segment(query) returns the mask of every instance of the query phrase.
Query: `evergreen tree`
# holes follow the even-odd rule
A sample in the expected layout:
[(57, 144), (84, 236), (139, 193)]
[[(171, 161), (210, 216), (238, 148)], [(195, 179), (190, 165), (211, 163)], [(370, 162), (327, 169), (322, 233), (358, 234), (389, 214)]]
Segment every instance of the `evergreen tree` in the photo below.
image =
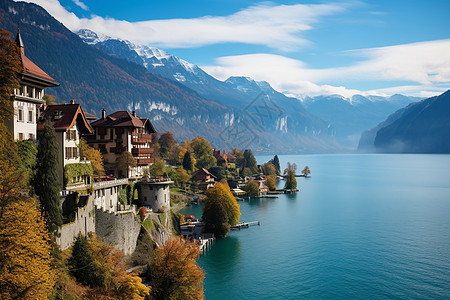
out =
[(271, 162), (272, 162), (272, 163), (275, 167), (277, 171), (277, 174), (280, 174), (281, 172), (280, 164), (279, 159), (277, 155), (276, 154)]
[(39, 199), (49, 231), (53, 233), (56, 233), (62, 224), (62, 212), (59, 199), (60, 198), (59, 194), (61, 186), (61, 182), (57, 172), (56, 167), (58, 164), (58, 149), (55, 129), (49, 120), (47, 120), (44, 125), (44, 129), (39, 134), (39, 141), (36, 165), (36, 174), (33, 183), (35, 192)]
[(245, 168), (249, 168), (252, 173), (253, 174), (257, 174), (258, 172), (257, 162), (251, 150), (245, 150), (244, 152), (245, 164)]
[(189, 172), (192, 172), (194, 167), (191, 156), (191, 153), (188, 151), (187, 150), (184, 156), (182, 164), (184, 169)]

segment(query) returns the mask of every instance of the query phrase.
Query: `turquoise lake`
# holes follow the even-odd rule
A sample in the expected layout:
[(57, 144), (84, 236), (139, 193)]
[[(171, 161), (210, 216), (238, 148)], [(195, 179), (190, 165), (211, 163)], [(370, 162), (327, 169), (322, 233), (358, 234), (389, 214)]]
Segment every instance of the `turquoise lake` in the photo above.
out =
[[(428, 299), (450, 299), (450, 155), (297, 155), (293, 156), (279, 156), (281, 167), (285, 168), (287, 162), (296, 163), (300, 171), (307, 164), (311, 170), (311, 178), (297, 178), (300, 192), (292, 195), (281, 195), (276, 199), (256, 199), (240, 202), (241, 221), (261, 221), (261, 225), (238, 231), (232, 231), (227, 238), (215, 241), (212, 247), (199, 259), (199, 263), (206, 273), (205, 284), (205, 299)], [(201, 205), (184, 208), (182, 213), (201, 216)], [(258, 163), (267, 162), (272, 156), (258, 156)], [(282, 187), (284, 182), (280, 181), (277, 186)]]

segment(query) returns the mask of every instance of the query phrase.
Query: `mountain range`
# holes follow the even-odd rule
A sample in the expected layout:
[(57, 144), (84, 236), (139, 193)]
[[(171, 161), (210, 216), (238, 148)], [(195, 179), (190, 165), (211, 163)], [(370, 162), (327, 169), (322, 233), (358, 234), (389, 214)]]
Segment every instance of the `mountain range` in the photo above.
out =
[(448, 91), (438, 96), (433, 97), (411, 104), (404, 108), (397, 111), (391, 115), (386, 120), (375, 127), (363, 133), (358, 148), (361, 151), (373, 151), (387, 153), (450, 153), (450, 89)]

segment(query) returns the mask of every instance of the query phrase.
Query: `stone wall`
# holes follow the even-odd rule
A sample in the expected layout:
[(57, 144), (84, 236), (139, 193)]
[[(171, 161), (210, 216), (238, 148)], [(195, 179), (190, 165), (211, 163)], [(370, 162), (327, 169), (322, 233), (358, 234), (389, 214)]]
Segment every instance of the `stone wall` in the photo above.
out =
[(106, 243), (113, 245), (123, 251), (127, 256), (134, 252), (141, 225), (138, 221), (136, 214), (132, 211), (128, 212), (114, 213), (106, 212), (100, 209), (95, 209), (95, 226), (97, 235), (102, 237)]
[(170, 187), (171, 181), (166, 181), (164, 182), (139, 182), (139, 200), (142, 205), (146, 206), (152, 209), (153, 212), (159, 212), (163, 210), (170, 210)]
[(82, 195), (79, 197), (87, 197), (87, 201), (83, 207), (77, 207), (77, 211), (75, 215), (75, 219), (73, 222), (65, 224), (61, 227), (60, 231), (60, 237), (57, 238), (57, 242), (60, 246), (61, 250), (64, 250), (72, 246), (73, 243), (76, 236), (80, 233), (86, 236), (88, 232), (96, 232), (94, 203), (92, 195), (90, 196), (86, 195)]

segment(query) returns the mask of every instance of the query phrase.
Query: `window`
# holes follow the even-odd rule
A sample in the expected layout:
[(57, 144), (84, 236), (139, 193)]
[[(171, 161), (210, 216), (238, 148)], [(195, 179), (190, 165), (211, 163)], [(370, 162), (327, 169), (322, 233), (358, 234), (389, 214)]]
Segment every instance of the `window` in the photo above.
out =
[(23, 140), (23, 133), (19, 133), (19, 140)]
[(67, 159), (78, 158), (78, 148), (76, 147), (66, 147), (65, 150), (65, 158)]
[(34, 136), (31, 132), (29, 135), (29, 139), (32, 140), (34, 139)]
[(20, 109), (19, 107), (18, 114), (18, 121), (23, 122), (23, 109)]
[(33, 121), (33, 112), (34, 111), (30, 110), (28, 112), (28, 123), (32, 123)]
[(67, 140), (76, 140), (76, 136), (77, 134), (76, 130), (69, 130), (66, 132), (66, 136)]

